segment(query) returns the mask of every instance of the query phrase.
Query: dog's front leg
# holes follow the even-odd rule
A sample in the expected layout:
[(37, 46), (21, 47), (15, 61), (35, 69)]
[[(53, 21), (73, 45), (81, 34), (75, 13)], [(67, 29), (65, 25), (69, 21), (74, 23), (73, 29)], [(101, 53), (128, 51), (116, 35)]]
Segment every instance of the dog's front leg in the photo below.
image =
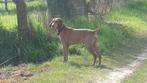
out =
[(64, 43), (63, 46), (64, 59), (63, 63), (64, 62), (65, 64), (68, 60), (68, 49), (69, 45)]

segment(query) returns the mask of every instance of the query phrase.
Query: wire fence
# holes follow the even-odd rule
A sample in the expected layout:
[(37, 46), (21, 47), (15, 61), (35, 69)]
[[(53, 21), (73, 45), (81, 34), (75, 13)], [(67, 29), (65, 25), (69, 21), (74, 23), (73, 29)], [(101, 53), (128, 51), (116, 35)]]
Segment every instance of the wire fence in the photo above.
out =
[[(15, 3), (9, 0), (7, 3), (7, 6), (4, 1), (5, 0), (0, 0), (0, 24), (1, 24), (6, 27), (11, 28), (16, 26), (17, 24), (17, 18), (16, 11), (16, 7)], [(40, 21), (44, 20), (47, 15), (47, 4), (45, 0), (41, 1), (43, 0), (30, 0), (32, 1), (28, 0), (30, 1), (26, 1), (27, 9), (28, 17), (37, 20), (35, 21)]]
[[(36, 20), (37, 21), (42, 21), (42, 22), (46, 19), (52, 14), (52, 16), (55, 16), (60, 17), (60, 15), (64, 16), (65, 13), (61, 13), (64, 11), (66, 11), (66, 12), (67, 13), (71, 16), (78, 16), (83, 15), (81, 14), (86, 11), (83, 11), (86, 9), (82, 6), (81, 8), (79, 2), (78, 4), (74, 4), (72, 9), (69, 10), (71, 11), (67, 11), (66, 10), (66, 6), (63, 6), (60, 10), (59, 9), (57, 13), (54, 8), (53, 6), (52, 9), (49, 9), (53, 11), (48, 11), (48, 7), (49, 8), (47, 4), (48, 4), (46, 0), (26, 0), (27, 9), (28, 17)], [(7, 0), (7, 3), (5, 3), (5, 0), (0, 0), (0, 23), (7, 27), (11, 28), (17, 25), (16, 7), (15, 3), (11, 0)], [(59, 5), (59, 6), (56, 7), (58, 7), (61, 5), (59, 4), (61, 4), (65, 5), (62, 2), (58, 4), (56, 5)], [(71, 2), (75, 3), (74, 1)], [(54, 10), (55, 12), (54, 14)], [(83, 12), (81, 13), (79, 12)]]
[[(54, 1), (55, 2), (54, 0), (24, 0), (26, 1), (28, 16), (30, 18), (32, 18), (38, 21), (42, 21), (42, 22), (49, 17), (46, 17), (52, 15), (57, 16), (61, 16), (59, 15), (63, 16), (67, 13), (71, 16), (80, 16), (84, 15), (85, 11), (88, 15), (88, 10), (86, 8), (85, 4), (84, 4), (81, 2), (85, 0), (72, 0), (70, 1), (66, 0), (62, 0), (65, 1), (69, 1), (67, 2), (73, 3), (66, 6), (65, 5), (64, 3), (60, 1), (60, 3), (58, 2), (59, 3), (55, 5), (50, 2), (50, 1)], [(0, 0), (0, 23), (7, 27), (13, 27), (17, 25), (16, 8), (16, 6), (12, 0), (7, 0), (7, 3), (5, 3), (5, 0)], [(120, 0), (113, 0), (115, 1), (119, 1), (118, 3), (114, 3), (113, 4), (115, 7), (121, 4), (119, 4), (119, 3), (125, 1), (123, 0), (122, 1)], [(71, 7), (69, 11), (67, 11), (66, 11), (66, 7)], [(51, 11), (48, 11), (48, 9), (49, 7)], [(56, 11), (57, 9), (58, 8), (61, 10)], [(67, 12), (63, 13), (65, 11)], [(55, 0), (58, 1), (60, 0)], [(68, 6), (71, 5), (73, 6)], [(77, 3), (78, 2), (80, 3)], [(50, 8), (51, 7), (53, 8)]]

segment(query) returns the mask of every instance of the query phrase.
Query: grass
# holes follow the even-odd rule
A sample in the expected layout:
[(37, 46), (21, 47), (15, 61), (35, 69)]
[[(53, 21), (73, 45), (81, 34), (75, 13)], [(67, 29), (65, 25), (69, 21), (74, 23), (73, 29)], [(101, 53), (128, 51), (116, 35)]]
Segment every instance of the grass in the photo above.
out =
[(105, 54), (102, 59), (102, 65), (101, 67), (97, 66), (91, 66), (93, 60), (91, 54), (88, 53), (86, 49), (80, 49), (81, 53), (83, 53), (78, 56), (75, 54), (70, 54), (68, 63), (64, 64), (62, 63), (63, 59), (62, 60), (63, 56), (57, 57), (52, 60), (53, 61), (48, 61), (38, 65), (39, 64), (28, 64), (32, 66), (30, 66), (29, 70), (33, 72), (36, 72), (42, 68), (47, 68), (47, 71), (43, 71), (38, 73), (36, 73), (29, 79), (23, 82), (26, 83), (44, 83), (48, 82), (53, 83), (70, 83), (68, 82), (75, 83), (86, 83), (99, 81), (106, 77), (108, 73), (108, 72), (112, 71), (115, 68), (120, 66), (125, 65), (135, 58), (135, 57), (141, 50), (143, 46), (140, 46), (139, 42), (140, 43), (146, 43), (142, 41), (135, 41), (133, 42), (125, 44), (127, 45), (120, 48), (121, 47), (119, 47), (111, 52), (110, 54)]
[[(147, 22), (146, 24), (147, 20), (144, 18), (147, 17), (147, 11), (146, 13), (147, 8), (146, 5), (147, 7), (147, 2), (143, 0), (137, 1), (138, 0), (134, 0), (134, 2), (128, 2), (128, 6), (120, 9), (121, 10), (114, 11), (109, 14), (111, 15), (106, 16), (107, 20), (116, 21), (118, 23), (122, 24), (122, 25), (130, 28), (134, 28), (132, 29), (137, 32), (141, 32), (145, 30), (146, 30)], [(137, 7), (137, 5), (142, 5), (139, 7)]]
[[(33, 11), (34, 8), (37, 8), (38, 11), (40, 7), (44, 9), (44, 3), (38, 3), (40, 2), (36, 0), (34, 1), (27, 2), (29, 11), (29, 15), (33, 22), (33, 25), (35, 28), (36, 33), (35, 38), (35, 42), (23, 42), (22, 46), (23, 45), (28, 47), (25, 51), (25, 56), (29, 57), (30, 58), (30, 62), (26, 64), (26, 68), (34, 74), (33, 76), (22, 82), (29, 83), (64, 83), (83, 83), (96, 82), (97, 80), (101, 80), (106, 76), (108, 72), (112, 71), (115, 68), (119, 66), (125, 65), (136, 58), (135, 57), (145, 48), (142, 48), (146, 46), (146, 41), (142, 37), (134, 35), (134, 34), (138, 33), (140, 34), (141, 32), (146, 30), (147, 22), (145, 18), (147, 15), (145, 9), (146, 11), (146, 1), (144, 0), (132, 0), (132, 1), (128, 6), (124, 7), (119, 10), (114, 10), (105, 16), (105, 21), (107, 22), (103, 24), (99, 33), (97, 33), (98, 37), (98, 41), (97, 44), (101, 50), (103, 55), (102, 62), (102, 66), (94, 66), (96, 67), (91, 66), (93, 60), (91, 54), (89, 54), (83, 45), (75, 45), (70, 47), (69, 58), (69, 62), (65, 64), (62, 63), (62, 47), (61, 45), (57, 46), (59, 40), (55, 39), (58, 37), (51, 37), (49, 42), (47, 42), (48, 40), (46, 39), (41, 21), (37, 21), (39, 20), (41, 16), (37, 15), (37, 11)], [(17, 31), (15, 27), (16, 25), (16, 17), (14, 13), (8, 13), (4, 11), (0, 14), (0, 20), (1, 24), (6, 32)], [(96, 23), (92, 21), (88, 21), (88, 20), (84, 18), (79, 18), (81, 19), (64, 20), (66, 25), (74, 27), (86, 28), (95, 29), (96, 25)], [(13, 41), (15, 37), (10, 39), (9, 37), (3, 35), (0, 39), (2, 38), (3, 37), (2, 42), (1, 40), (0, 45), (4, 47), (4, 44), (1, 44), (5, 40), (7, 40), (10, 45), (13, 49), (13, 43), (9, 43), (9, 41)], [(48, 50), (53, 50), (53, 51), (57, 50), (58, 53), (50, 55), (55, 56), (51, 61), (46, 61), (48, 58), (44, 56), (49, 55), (51, 54), (49, 53), (48, 55)], [(35, 61), (42, 59), (40, 58), (45, 58), (45, 61), (43, 63), (39, 63), (35, 64), (36, 63), (31, 62), (36, 55)], [(4, 54), (8, 53), (7, 55), (11, 54), (11, 57), (14, 51), (10, 49), (10, 54), (8, 49), (7, 51), (3, 51), (1, 55), (0, 56), (4, 55)], [(1, 70), (10, 70), (14, 68), (13, 66), (5, 66), (0, 69)], [(9, 4), (14, 4), (9, 9), (14, 12), (15, 8), (14, 5), (15, 4), (11, 3)], [(3, 8), (0, 2), (0, 10), (3, 10), (4, 6)], [(11, 24), (9, 19), (13, 19)], [(142, 3), (141, 7), (137, 7)], [(59, 49), (54, 49), (54, 46)], [(0, 34), (4, 35), (4, 32)], [(53, 36), (58, 36), (54, 34), (53, 34)], [(1, 47), (0, 47), (0, 49), (5, 49)], [(11, 37), (12, 34), (9, 34), (10, 36)], [(0, 59), (1, 61), (5, 59)], [(14, 43), (15, 45), (15, 40)]]
[[(36, 83), (36, 82), (39, 83), (43, 83), (41, 82), (46, 83), (46, 82), (55, 83), (59, 83), (63, 82), (66, 83), (70, 82), (75, 83), (83, 83), (89, 81), (88, 79), (90, 79), (93, 75), (93, 74), (97, 75), (95, 74), (99, 72), (99, 76), (100, 74), (102, 78), (103, 74), (103, 73), (100, 72), (100, 70), (100, 69), (88, 66), (89, 65), (83, 64), (83, 60), (81, 61), (82, 58), (80, 57), (74, 56), (76, 57), (70, 57), (70, 59), (69, 63), (65, 64), (62, 63), (61, 58), (58, 58), (54, 60), (54, 61), (50, 63), (45, 63), (49, 65), (49, 71), (41, 73), (31, 78), (32, 79), (25, 82), (29, 83), (33, 83), (31, 82)], [(76, 59), (78, 63), (74, 62), (75, 60)], [(85, 59), (86, 63), (88, 63), (90, 62), (87, 62)], [(45, 77), (50, 77), (48, 78), (43, 78)], [(102, 70), (101, 71), (105, 71), (106, 70)]]
[(125, 78), (126, 79), (122, 82), (125, 83), (146, 83), (147, 81), (147, 72), (146, 74), (147, 70), (146, 67), (147, 69), (147, 61), (144, 61), (144, 63), (138, 67), (137, 68), (135, 72), (129, 76)]
[[(136, 56), (138, 52), (139, 54), (140, 52), (140, 50), (143, 46), (138, 45), (140, 44), (137, 44), (141, 42), (142, 41), (138, 42), (134, 41), (137, 45), (131, 44), (133, 43), (129, 43), (125, 46), (120, 48), (119, 46), (116, 50), (113, 50), (111, 54), (103, 56), (102, 61), (102, 66), (93, 66), (91, 65), (93, 60), (91, 54), (90, 55), (86, 49), (81, 49), (82, 53), (81, 51), (82, 54), (78, 56), (79, 55), (71, 54), (69, 55), (69, 59), (68, 63), (64, 64), (62, 63), (63, 59), (62, 58), (64, 57), (60, 56), (55, 58), (51, 61), (47, 61), (43, 63), (39, 64), (32, 64), (34, 63), (26, 64), (27, 71), (28, 70), (34, 73), (34, 75), (30, 78), (22, 82), (27, 83), (47, 83), (45, 82), (54, 83), (69, 83), (67, 82), (76, 83), (86, 83), (99, 81), (106, 77), (107, 75), (107, 73), (111, 71), (115, 68), (126, 64), (132, 60), (133, 60), (135, 54)], [(4, 69), (10, 70), (14, 68), (12, 67), (4, 67)], [(134, 47), (139, 46), (141, 47), (138, 47), (136, 48)], [(130, 44), (130, 46), (126, 46), (129, 45)]]
[[(8, 14), (0, 16), (0, 24), (1, 22), (3, 26), (7, 28), (7, 30), (11, 30), (17, 25), (17, 21), (16, 18), (17, 20), (16, 15), (11, 15)], [(13, 19), (11, 22), (10, 19)]]
[[(44, 1), (40, 3), (39, 0), (37, 1), (31, 1), (27, 2), (28, 9), (28, 14), (32, 20), (32, 26), (33, 33), (32, 31), (33, 36), (30, 42), (30, 39), (23, 38), (23, 41), (18, 41), (17, 23), (16, 10), (15, 5), (11, 0), (8, 4), (8, 6), (9, 12), (5, 11), (4, 7), (4, 3), (0, 3), (0, 12), (1, 10), (0, 17), (0, 30), (1, 34), (0, 43), (0, 56), (3, 58), (0, 58), (0, 63), (2, 63), (6, 60), (8, 60), (14, 56), (17, 56), (16, 58), (12, 59), (5, 64), (10, 63), (13, 65), (13, 63), (17, 64), (19, 60), (18, 61), (18, 55), (17, 51), (18, 45), (19, 44), (21, 48), (21, 54), (24, 59), (21, 61), (26, 62), (37, 62), (45, 61), (45, 58), (47, 61), (50, 56), (50, 58), (56, 55), (52, 54), (53, 53), (57, 54), (56, 53), (56, 49), (58, 45), (58, 43), (56, 40), (57, 38), (48, 37), (43, 27), (43, 23), (41, 23), (42, 19), (41, 21), (40, 18), (43, 19), (40, 15), (40, 13), (36, 12), (40, 10), (42, 11), (46, 11), (44, 10), (43, 10), (46, 6), (44, 2)], [(33, 11), (35, 7), (36, 8), (38, 8), (34, 10), (36, 11)], [(36, 20), (33, 20), (34, 19)]]
[[(134, 59), (134, 57), (138, 55), (146, 44), (144, 40), (139, 38), (135, 38), (129, 37), (127, 37), (132, 35), (130, 33), (140, 33), (145, 30), (146, 30), (146, 26), (147, 22), (140, 14), (141, 14), (146, 17), (146, 13), (145, 11), (141, 11), (131, 7), (125, 7), (127, 8), (123, 8), (119, 11), (113, 11), (109, 14), (106, 16), (106, 20), (109, 21), (114, 22), (112, 21), (117, 21), (117, 23), (108, 24), (102, 25), (103, 27), (100, 33), (98, 33), (99, 37), (98, 37), (100, 41), (99, 40), (98, 44), (103, 51), (103, 55), (102, 64), (104, 64), (100, 67), (94, 67), (90, 66), (90, 65), (92, 61), (92, 56), (81, 46), (80, 48), (76, 46), (72, 48), (80, 49), (80, 56), (74, 56), (77, 54), (70, 54), (69, 57), (69, 62), (66, 64), (62, 64), (62, 57), (56, 57), (58, 58), (52, 60), (52, 62), (45, 62), (51, 66), (49, 66), (50, 70), (44, 73), (39, 74), (34, 76), (29, 80), (25, 81), (28, 83), (34, 82), (35, 83), (48, 82), (55, 83), (53, 82), (60, 83), (64, 82), (66, 83), (70, 82), (75, 83), (82, 83), (95, 82), (96, 80), (100, 80), (108, 74), (106, 73), (119, 66), (121, 66), (126, 64), (129, 62)], [(72, 23), (71, 24), (69, 21), (65, 23), (70, 26), (77, 27), (84, 27), (91, 28), (95, 27), (95, 24), (93, 23), (86, 22), (87, 26), (86, 25), (82, 26), (85, 22), (83, 21), (72, 21)], [(129, 33), (125, 33), (128, 31), (129, 31)], [(136, 3), (136, 2), (137, 1), (133, 2)]]

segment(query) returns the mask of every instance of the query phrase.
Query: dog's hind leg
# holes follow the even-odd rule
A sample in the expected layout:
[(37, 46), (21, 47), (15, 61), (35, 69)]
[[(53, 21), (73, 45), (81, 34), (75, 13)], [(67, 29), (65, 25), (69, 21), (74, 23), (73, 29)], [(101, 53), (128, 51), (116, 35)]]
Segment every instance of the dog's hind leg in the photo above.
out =
[(96, 40), (93, 44), (93, 49), (99, 59), (99, 65), (101, 65), (101, 56), (99, 51), (96, 46)]
[(97, 54), (99, 59), (99, 65), (101, 65), (101, 57), (102, 59), (100, 52), (99, 54), (99, 50), (97, 50)]
[(89, 52), (93, 55), (93, 60), (94, 58), (93, 63), (94, 66), (95, 64), (98, 56), (99, 58), (99, 65), (101, 65), (101, 55), (99, 53), (98, 49), (96, 47), (96, 40), (93, 40), (93, 41), (86, 43), (86, 46)]
[(93, 65), (95, 65), (97, 59), (97, 55), (96, 50), (95, 52), (92, 45), (86, 45), (86, 46), (88, 50), (93, 56)]

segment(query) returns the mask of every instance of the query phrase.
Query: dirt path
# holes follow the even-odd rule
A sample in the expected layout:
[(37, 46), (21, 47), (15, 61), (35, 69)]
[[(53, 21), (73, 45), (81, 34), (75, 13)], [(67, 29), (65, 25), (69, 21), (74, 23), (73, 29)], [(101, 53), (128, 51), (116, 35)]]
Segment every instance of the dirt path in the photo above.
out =
[(147, 59), (147, 48), (140, 54), (139, 54), (137, 58), (135, 58), (137, 59), (123, 67), (115, 69), (111, 72), (108, 74), (107, 78), (101, 81), (97, 81), (97, 83), (121, 83), (121, 79), (122, 80), (127, 76), (132, 73), (133, 73), (134, 70), (135, 72), (136, 67), (137, 67), (141, 64), (142, 64), (145, 59)]

